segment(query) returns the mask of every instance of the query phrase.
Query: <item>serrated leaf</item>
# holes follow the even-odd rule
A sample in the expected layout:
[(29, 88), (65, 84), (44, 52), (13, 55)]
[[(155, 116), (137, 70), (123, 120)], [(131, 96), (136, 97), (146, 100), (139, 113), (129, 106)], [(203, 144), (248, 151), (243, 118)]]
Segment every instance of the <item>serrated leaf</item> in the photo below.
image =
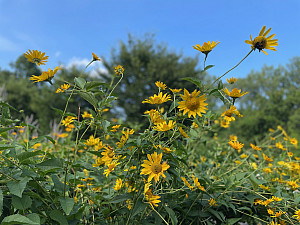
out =
[(20, 210), (24, 210), (30, 208), (32, 203), (32, 199), (27, 195), (23, 195), (21, 199), (20, 197), (14, 195), (12, 197), (12, 204), (14, 207), (15, 208)]
[(93, 88), (98, 87), (104, 85), (106, 86), (107, 84), (103, 82), (99, 81), (90, 81), (92, 82), (87, 82), (85, 85), (85, 89), (88, 91)]
[(173, 225), (177, 225), (178, 221), (176, 217), (175, 212), (170, 208), (166, 206), (164, 206), (164, 207), (168, 213), (171, 219), (171, 221)]
[(78, 94), (92, 105), (96, 108), (97, 106), (97, 102), (98, 102), (96, 98), (92, 92), (78, 92)]
[(49, 215), (52, 220), (56, 221), (61, 225), (68, 225), (68, 221), (67, 220), (61, 211), (60, 211), (56, 209), (55, 209), (51, 211)]
[(195, 84), (196, 86), (200, 88), (200, 90), (203, 88), (202, 81), (199, 79), (192, 77), (186, 77), (188, 78), (184, 78), (181, 80), (186, 80), (191, 82)]
[(24, 178), (19, 181), (9, 181), (7, 184), (7, 186), (11, 194), (15, 195), (21, 198), (22, 196), (22, 194), (27, 184), (30, 179), (31, 178), (26, 177)]
[(13, 214), (15, 215), (12, 215), (5, 217), (2, 221), (1, 225), (14, 225), (18, 224), (27, 225), (39, 225), (39, 223), (37, 223), (24, 216), (17, 214)]
[(143, 211), (144, 211), (144, 209), (149, 205), (141, 201), (143, 200), (139, 199), (138, 199), (136, 203), (134, 209), (133, 207), (132, 216), (133, 217), (139, 213)]
[(36, 165), (39, 168), (43, 169), (44, 171), (47, 170), (62, 168), (62, 164), (60, 160), (56, 158), (51, 158), (53, 159), (49, 159), (43, 162)]
[(60, 197), (59, 200), (62, 208), (66, 214), (67, 215), (69, 215), (72, 210), (75, 203), (75, 200), (73, 198), (65, 197)]
[(84, 79), (80, 77), (75, 77), (74, 80), (75, 84), (81, 89), (84, 89), (86, 83), (85, 79)]

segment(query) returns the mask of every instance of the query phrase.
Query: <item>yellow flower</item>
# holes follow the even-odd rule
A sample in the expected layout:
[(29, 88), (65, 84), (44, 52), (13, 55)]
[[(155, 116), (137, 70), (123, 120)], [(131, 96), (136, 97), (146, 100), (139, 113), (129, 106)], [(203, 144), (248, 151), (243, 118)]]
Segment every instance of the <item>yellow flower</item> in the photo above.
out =
[(165, 90), (167, 87), (163, 82), (157, 81), (156, 80), (155, 84), (157, 87), (163, 90)]
[(116, 181), (116, 185), (114, 187), (115, 190), (117, 191), (121, 189), (122, 185), (122, 179), (118, 178)]
[(297, 210), (293, 216), (293, 217), (297, 217), (295, 218), (300, 221), (300, 209), (298, 210)]
[(186, 138), (190, 138), (189, 137), (186, 133), (182, 128), (183, 127), (178, 127), (178, 129), (182, 135)]
[(114, 68), (115, 72), (115, 74), (116, 74), (120, 75), (124, 73), (124, 67), (120, 65), (119, 65)]
[(101, 61), (101, 60), (97, 55), (92, 52), (93, 60), (94, 61)]
[(296, 190), (299, 186), (296, 181), (286, 181), (286, 184), (290, 186), (293, 190)]
[(189, 183), (186, 179), (185, 177), (181, 177), (181, 178), (187, 187), (189, 187), (192, 191), (194, 189)]
[(93, 118), (92, 114), (91, 114), (86, 111), (84, 111), (84, 114), (83, 112), (82, 117), (83, 119), (88, 118)]
[(211, 52), (214, 47), (216, 47), (216, 45), (217, 45), (221, 42), (211, 41), (213, 42), (207, 41), (209, 42), (204, 42), (204, 44), (202, 46), (198, 44), (195, 46), (193, 46), (193, 48), (199, 51), (200, 51), (207, 56), (209, 52)]
[(207, 99), (204, 94), (198, 97), (197, 97), (200, 93), (200, 91), (195, 90), (190, 94), (185, 88), (184, 91), (184, 95), (180, 95), (183, 100), (184, 101), (178, 102), (179, 106), (178, 105), (179, 111), (182, 111), (183, 109), (183, 114), (184, 116), (187, 112), (189, 119), (192, 115), (195, 119), (197, 114), (201, 117), (202, 117), (202, 114), (200, 113), (207, 113), (204, 111), (208, 109), (205, 106), (209, 105), (204, 101)]
[(271, 221), (272, 222), (267, 225), (279, 225), (277, 222)]
[(154, 208), (154, 206), (157, 207), (159, 202), (162, 202), (159, 200), (157, 200), (161, 197), (157, 195), (155, 195), (153, 194), (151, 189), (149, 189), (145, 195), (145, 196), (147, 200), (149, 204), (150, 202), (151, 207)]
[(70, 84), (62, 84), (64, 85), (60, 85), (62, 86), (56, 90), (56, 93), (63, 92), (65, 92), (70, 86)]
[(285, 151), (286, 150), (288, 149), (284, 148), (281, 142), (279, 142), (275, 144), (276, 147), (280, 149)]
[(227, 82), (230, 84), (234, 84), (237, 80), (238, 79), (231, 77), (233, 78), (229, 78), (229, 80), (227, 77)]
[(273, 159), (268, 157), (268, 156), (263, 153), (263, 157), (265, 161), (270, 162), (274, 161), (273, 160)]
[(155, 130), (160, 131), (167, 131), (172, 129), (175, 127), (176, 123), (175, 120), (173, 123), (173, 120), (169, 120), (168, 124), (166, 121), (165, 121), (161, 123), (157, 123), (155, 127), (154, 128)]
[(241, 143), (237, 141), (231, 141), (229, 142), (228, 142), (230, 146), (237, 150), (239, 150), (243, 148), (244, 144)]
[(267, 211), (269, 215), (273, 215), (274, 213), (275, 212), (271, 209), (267, 209)]
[(161, 115), (157, 110), (153, 109), (149, 110), (151, 111), (147, 111), (143, 114), (149, 114), (150, 116), (150, 118), (153, 124), (161, 123), (164, 122), (164, 119), (162, 119)]
[(182, 89), (173, 89), (169, 88), (173, 93), (173, 94), (181, 92)]
[(67, 127), (68, 126), (75, 120), (73, 119), (77, 119), (77, 118), (72, 116), (68, 116), (63, 120), (62, 120), (61, 124)]
[(251, 165), (251, 168), (252, 166), (255, 171), (257, 168), (257, 164), (254, 162), (249, 164)]
[(230, 122), (226, 120), (221, 120), (221, 125), (220, 123), (221, 127), (226, 128), (228, 128), (230, 126)]
[(247, 154), (243, 154), (239, 156), (241, 157), (239, 158), (243, 159), (248, 157), (248, 155)]
[(230, 141), (237, 141), (237, 136), (233, 135), (230, 135)]
[(111, 127), (113, 128), (109, 131), (113, 132), (117, 132), (117, 128), (118, 130), (121, 125), (115, 125)]
[(225, 94), (233, 98), (234, 99), (241, 97), (247, 94), (249, 92), (241, 92), (241, 89), (234, 88), (230, 93), (229, 90), (226, 88), (223, 89), (223, 90)]
[(154, 94), (155, 95), (148, 98), (150, 99), (144, 99), (146, 100), (142, 101), (142, 103), (157, 104), (162, 104), (170, 100), (171, 100), (170, 94), (169, 96), (167, 93), (163, 95), (161, 91), (158, 95)]
[(94, 137), (92, 134), (87, 141), (84, 143), (89, 146), (93, 146), (99, 143), (100, 139), (98, 138), (94, 138)]
[(258, 151), (261, 151), (261, 148), (257, 146), (255, 146), (255, 145), (250, 143), (251, 148)]
[(291, 141), (289, 142), (295, 146), (295, 148), (298, 148), (298, 142), (296, 138), (290, 138), (289, 140)]
[(60, 68), (61, 67), (57, 67), (53, 70), (52, 70), (49, 68), (48, 72), (45, 71), (39, 76), (32, 75), (30, 78), (30, 80), (34, 80), (32, 81), (37, 82), (48, 81), (51, 85), (52, 83), (51, 81), (55, 74)]
[(164, 177), (165, 179), (166, 175), (164, 173), (170, 166), (165, 162), (164, 161), (161, 165), (162, 155), (162, 153), (158, 154), (157, 153), (157, 152), (152, 153), (154, 154), (147, 154), (147, 156), (149, 160), (145, 160), (143, 161), (144, 163), (140, 166), (144, 167), (141, 171), (141, 175), (146, 174), (144, 175), (149, 175), (148, 180), (146, 181), (150, 182), (154, 177), (155, 183), (158, 181), (159, 181), (160, 176)]
[(28, 50), (29, 52), (24, 53), (25, 56), (28, 60), (29, 61), (33, 63), (35, 63), (40, 66), (41, 65), (45, 65), (45, 62), (47, 62), (48, 56), (45, 56), (45, 53), (40, 52), (42, 51), (34, 50)]
[[(265, 186), (261, 184), (259, 186), (260, 188), (265, 190), (270, 191), (270, 187), (269, 186)], [(274, 196), (273, 195), (273, 197), (274, 197)]]
[(129, 135), (134, 133), (134, 131), (132, 128), (131, 130), (127, 128), (126, 132), (124, 129), (122, 132), (123, 135), (122, 136), (120, 142), (118, 142), (116, 143), (118, 148), (122, 148), (124, 146), (127, 141), (129, 137)]
[(276, 196), (272, 196), (272, 198), (273, 200), (278, 202), (283, 200), (283, 199)]
[(212, 206), (217, 206), (216, 201), (212, 198), (211, 198), (207, 201), (209, 201), (209, 205)]
[(271, 173), (272, 171), (272, 169), (270, 168), (265, 168), (262, 170), (266, 173)]
[(235, 121), (235, 117), (233, 116), (234, 114), (240, 117), (242, 117), (242, 116), (236, 108), (235, 106), (231, 105), (229, 109), (224, 112), (223, 112), (221, 116), (225, 118), (222, 119), (229, 121), (227, 122)]
[(108, 165), (108, 169), (104, 170), (104, 173), (102, 174), (106, 175), (106, 177), (113, 171), (118, 164), (121, 164), (119, 163), (118, 163), (115, 161), (113, 162)]
[(204, 187), (202, 186), (198, 180), (198, 178), (195, 178), (194, 174), (192, 177), (195, 184), (199, 189), (205, 192), (206, 191)]
[(264, 52), (267, 56), (268, 54), (262, 49), (267, 49), (275, 51), (277, 50), (272, 46), (278, 46), (278, 39), (271, 39), (276, 35), (274, 34), (271, 35), (267, 37), (265, 36), (268, 35), (271, 30), (271, 28), (270, 28), (266, 31), (265, 32), (266, 26), (263, 26), (258, 36), (252, 40), (252, 36), (250, 34), (250, 40), (245, 40), (245, 43), (250, 44), (252, 49), (259, 49), (257, 50)]

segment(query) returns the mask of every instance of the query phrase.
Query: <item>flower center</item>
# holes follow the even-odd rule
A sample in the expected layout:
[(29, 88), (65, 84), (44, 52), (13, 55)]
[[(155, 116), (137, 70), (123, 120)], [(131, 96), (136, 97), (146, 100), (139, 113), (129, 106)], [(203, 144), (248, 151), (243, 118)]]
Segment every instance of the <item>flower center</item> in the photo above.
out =
[(232, 113), (233, 115), (232, 111), (228, 110), (225, 112), (225, 115), (228, 117), (232, 117)]
[(106, 155), (110, 158), (113, 158), (115, 154), (113, 153), (115, 152), (111, 152)]
[(253, 41), (253, 44), (256, 49), (259, 49), (259, 51), (263, 49), (267, 46), (267, 40), (266, 38), (262, 36), (260, 36), (256, 37)]
[(41, 61), (41, 59), (37, 58), (33, 58), (34, 63), (40, 63)]
[(162, 170), (162, 165), (159, 163), (153, 163), (151, 167), (152, 172), (156, 173), (154, 174), (159, 174)]
[(198, 109), (200, 105), (200, 101), (198, 101), (198, 98), (193, 97), (189, 97), (191, 98), (186, 101), (186, 106), (189, 110), (194, 111)]
[(240, 91), (239, 93), (238, 88), (237, 90), (236, 88), (232, 90), (230, 94), (230, 97), (235, 98), (239, 98), (240, 96)]

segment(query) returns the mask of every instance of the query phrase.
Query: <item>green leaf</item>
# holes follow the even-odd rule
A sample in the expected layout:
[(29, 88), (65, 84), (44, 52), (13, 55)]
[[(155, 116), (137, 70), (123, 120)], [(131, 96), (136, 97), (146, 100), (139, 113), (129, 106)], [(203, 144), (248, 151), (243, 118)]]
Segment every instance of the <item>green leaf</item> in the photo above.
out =
[(32, 203), (32, 199), (28, 196), (27, 195), (23, 195), (22, 198), (21, 198), (17, 196), (13, 195), (12, 198), (12, 203), (14, 207), (14, 208), (18, 209), (23, 210), (30, 208)]
[(12, 129), (14, 129), (14, 127), (7, 127), (5, 128), (0, 128), (0, 133), (2, 133)]
[(87, 82), (85, 85), (85, 89), (88, 91), (93, 88), (98, 87), (104, 85), (106, 86), (108, 84), (98, 81), (90, 81), (92, 82)]
[(183, 78), (183, 80), (185, 80), (189, 81), (193, 83), (198, 87), (199, 87), (201, 91), (203, 87), (202, 82), (200, 79), (192, 77), (186, 77), (188, 78)]
[(33, 214), (28, 214), (27, 217), (34, 222), (38, 224), (41, 224), (39, 215), (36, 213), (31, 213)]
[(127, 200), (131, 198), (131, 195), (129, 194), (125, 194), (121, 195), (117, 195), (117, 196), (108, 202), (112, 203), (119, 203)]
[(108, 122), (110, 121), (104, 120), (102, 123), (103, 128), (105, 132), (106, 133), (107, 133), (107, 129), (110, 125), (112, 123)]
[(11, 193), (12, 194), (17, 196), (21, 198), (22, 198), (22, 194), (27, 184), (30, 179), (31, 178), (26, 177), (21, 180), (19, 181), (9, 181), (7, 184), (7, 186), (9, 190)]
[(215, 66), (213, 65), (209, 65), (205, 67), (203, 71), (203, 72)]
[(175, 212), (170, 208), (166, 206), (164, 206), (164, 207), (168, 213), (171, 219), (171, 221), (173, 225), (177, 225), (178, 221), (176, 217)]
[(210, 208), (206, 211), (208, 211), (216, 217), (221, 221), (225, 222), (225, 218), (224, 214), (220, 211), (216, 211)]
[(24, 162), (23, 161), (38, 155), (43, 154), (43, 152), (41, 151), (36, 151), (34, 152), (23, 152), (17, 155), (16, 157), (20, 162)]
[(60, 160), (56, 158), (51, 158), (53, 159), (50, 159), (36, 165), (39, 168), (46, 171), (49, 170), (55, 169), (62, 168), (62, 164)]
[(144, 211), (144, 209), (149, 205), (143, 202), (142, 201), (140, 197), (136, 202), (135, 207), (133, 209), (132, 213), (132, 217), (133, 217), (139, 213), (143, 211)]
[(16, 147), (12, 145), (0, 144), (0, 150), (3, 150), (11, 148), (15, 148)]
[(179, 104), (178, 105), (178, 100), (174, 100), (176, 101), (172, 103), (170, 107), (168, 112), (170, 113), (170, 112), (174, 110), (174, 108), (176, 108)]
[(3, 193), (1, 189), (0, 190), (0, 217), (2, 215), (3, 207)]
[(84, 87), (86, 83), (85, 79), (84, 79), (80, 77), (75, 77), (74, 80), (75, 84), (81, 89), (84, 89)]
[(67, 215), (69, 215), (72, 210), (75, 203), (75, 200), (73, 198), (65, 197), (60, 197), (59, 200), (62, 208), (66, 214)]
[(19, 111), (16, 109), (12, 106), (7, 103), (3, 102), (0, 102), (0, 106), (2, 106), (12, 109), (16, 111)]
[(240, 220), (242, 219), (240, 218), (229, 218), (231, 219), (227, 219), (226, 223), (227, 222), (226, 224), (230, 225), (234, 225), (236, 223)]
[(18, 224), (27, 225), (39, 225), (39, 223), (37, 223), (24, 216), (17, 214), (13, 215), (11, 215), (4, 218), (2, 221), (1, 225), (14, 225)]
[(51, 211), (49, 215), (52, 220), (56, 221), (61, 225), (68, 225), (68, 221), (67, 220), (61, 211), (60, 211), (56, 209), (55, 209)]
[(96, 108), (97, 108), (97, 102), (98, 102), (96, 98), (92, 92), (78, 92), (78, 94), (92, 105)]
[(62, 193), (64, 192), (64, 187), (66, 192), (68, 189), (68, 188), (67, 184), (65, 189), (65, 184), (60, 181), (57, 176), (58, 175), (53, 174), (51, 177), (54, 184), (54, 189), (59, 192)]
[(298, 198), (297, 196), (294, 200), (294, 202), (297, 206), (299, 204), (300, 200), (300, 195)]
[(218, 84), (218, 88), (219, 90), (223, 89), (223, 84), (221, 80), (220, 80)]

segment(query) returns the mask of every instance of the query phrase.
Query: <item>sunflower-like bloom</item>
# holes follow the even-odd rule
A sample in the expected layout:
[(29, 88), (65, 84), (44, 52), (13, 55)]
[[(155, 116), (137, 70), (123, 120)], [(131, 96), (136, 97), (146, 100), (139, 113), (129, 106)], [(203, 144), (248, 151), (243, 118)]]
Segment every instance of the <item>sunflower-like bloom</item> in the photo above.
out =
[(122, 185), (122, 179), (118, 178), (116, 181), (116, 185), (114, 187), (115, 190), (117, 191), (121, 189)]
[(244, 144), (241, 143), (237, 141), (231, 141), (229, 142), (228, 142), (230, 146), (237, 150), (239, 150), (243, 148)]
[(150, 182), (154, 177), (155, 182), (159, 181), (160, 176), (164, 177), (165, 179), (166, 175), (164, 173), (170, 166), (165, 162), (164, 161), (161, 165), (162, 155), (162, 153), (158, 154), (157, 153), (157, 152), (152, 153), (154, 154), (147, 154), (147, 156), (149, 160), (145, 160), (143, 161), (144, 163), (140, 166), (144, 167), (141, 171), (141, 175), (146, 174), (144, 175), (149, 175), (147, 182)]
[(261, 148), (251, 143), (250, 144), (251, 148), (258, 151), (261, 151)]
[(161, 90), (165, 90), (167, 87), (165, 83), (164, 85), (164, 83), (160, 81), (156, 81), (155, 84), (157, 87), (163, 89)]
[(164, 119), (162, 118), (160, 113), (158, 113), (160, 112), (154, 109), (149, 110), (151, 111), (147, 111), (143, 114), (149, 114), (150, 118), (152, 123), (155, 124), (164, 122)]
[(210, 206), (217, 206), (217, 202), (212, 198), (211, 197), (208, 201)]
[(109, 164), (108, 165), (108, 169), (104, 170), (104, 173), (102, 174), (106, 175), (106, 177), (113, 171), (118, 164), (121, 164), (119, 163), (118, 163), (115, 161)]
[(67, 127), (68, 126), (72, 123), (73, 123), (74, 120), (78, 118), (77, 117), (69, 116), (68, 116), (63, 120), (62, 120), (61, 124)]
[(93, 59), (93, 61), (101, 61), (101, 60), (96, 54), (92, 53)]
[(228, 79), (227, 77), (227, 82), (230, 84), (234, 84), (237, 80), (238, 79), (232, 77)]
[(116, 158), (115, 155), (115, 154), (114, 150), (110, 147), (104, 147), (106, 150), (100, 154), (103, 155), (101, 159), (104, 163), (105, 161), (105, 165), (109, 165), (112, 161), (112, 160)]
[(35, 63), (40, 66), (41, 65), (45, 65), (45, 62), (47, 62), (48, 56), (45, 56), (45, 53), (40, 52), (42, 51), (34, 50), (28, 50), (29, 52), (24, 53), (25, 56), (28, 60), (29, 61), (33, 63)]
[(114, 68), (115, 72), (115, 74), (116, 74), (120, 75), (124, 73), (124, 67), (120, 65), (119, 65)]
[(174, 128), (176, 123), (175, 120), (173, 123), (173, 120), (169, 120), (168, 124), (166, 121), (164, 121), (161, 123), (157, 123), (155, 127), (154, 128), (155, 130), (160, 131), (166, 131), (170, 130)]
[(191, 189), (192, 190), (194, 190), (194, 187), (190, 185), (190, 184), (186, 179), (185, 177), (181, 177), (181, 178), (185, 185)]
[(202, 186), (198, 180), (199, 179), (194, 177), (196, 176), (192, 175), (193, 180), (195, 185), (201, 190), (205, 192), (206, 191), (204, 187)]
[(60, 68), (61, 67), (57, 67), (53, 70), (52, 70), (49, 68), (48, 72), (45, 71), (39, 76), (32, 75), (30, 79), (31, 80), (35, 81), (33, 82), (37, 82), (48, 81), (51, 85), (52, 83), (51, 81), (52, 79), (56, 73)]
[(178, 93), (183, 89), (173, 89), (169, 88), (172, 92), (174, 94)]
[(230, 93), (229, 90), (226, 88), (223, 89), (223, 90), (225, 94), (233, 98), (234, 99), (239, 98), (247, 94), (249, 92), (241, 92), (241, 89), (234, 88)]
[(223, 112), (221, 116), (225, 118), (222, 119), (229, 121), (229, 122), (234, 121), (235, 121), (235, 117), (233, 116), (234, 114), (240, 117), (242, 117), (242, 116), (236, 108), (235, 106), (231, 105), (230, 108), (231, 109), (229, 109), (224, 112)]
[(170, 94), (169, 96), (167, 93), (163, 95), (161, 91), (158, 95), (154, 94), (155, 95), (148, 98), (150, 99), (144, 99), (146, 100), (142, 101), (142, 103), (157, 104), (162, 104), (170, 100), (171, 100)]
[(217, 47), (215, 46), (221, 42), (217, 42), (213, 41), (212, 42), (208, 41), (209, 42), (204, 42), (204, 44), (202, 46), (198, 44), (195, 46), (193, 46), (193, 48), (199, 51), (200, 51), (207, 56), (209, 52), (211, 52), (214, 47)]
[(264, 52), (267, 56), (268, 54), (262, 49), (267, 49), (275, 51), (277, 50), (272, 46), (278, 46), (278, 39), (271, 39), (276, 35), (274, 34), (271, 35), (267, 37), (265, 36), (268, 35), (271, 30), (271, 28), (270, 28), (266, 31), (265, 32), (266, 26), (263, 26), (258, 36), (253, 40), (252, 41), (252, 37), (250, 34), (250, 40), (245, 40), (245, 43), (250, 44), (252, 49), (259, 49), (257, 50)]
[(70, 84), (62, 84), (64, 85), (60, 85), (62, 86), (56, 90), (56, 93), (63, 92), (65, 92), (70, 86)]
[(200, 116), (202, 116), (201, 112), (202, 113), (207, 113), (204, 111), (208, 109), (205, 106), (209, 105), (204, 101), (207, 99), (204, 94), (198, 97), (197, 97), (200, 93), (200, 91), (195, 90), (190, 94), (185, 88), (184, 91), (184, 95), (180, 95), (181, 97), (184, 101), (178, 102), (179, 106), (178, 105), (179, 111), (183, 110), (183, 114), (184, 116), (187, 112), (189, 119), (192, 115), (195, 119), (197, 114)]
[(273, 160), (273, 159), (268, 157), (268, 156), (263, 153), (263, 157), (265, 161), (270, 162), (274, 161)]
[(146, 185), (145, 183), (144, 194), (148, 202), (151, 206), (152, 208), (157, 207), (159, 202), (162, 202), (159, 200), (157, 200), (161, 197), (157, 195), (155, 195), (152, 193), (152, 189), (150, 188), (151, 184), (149, 183), (147, 183)]
[(184, 131), (182, 127), (178, 127), (179, 132), (183, 135), (182, 136), (186, 137), (184, 138), (189, 138), (189, 137), (185, 131)]

